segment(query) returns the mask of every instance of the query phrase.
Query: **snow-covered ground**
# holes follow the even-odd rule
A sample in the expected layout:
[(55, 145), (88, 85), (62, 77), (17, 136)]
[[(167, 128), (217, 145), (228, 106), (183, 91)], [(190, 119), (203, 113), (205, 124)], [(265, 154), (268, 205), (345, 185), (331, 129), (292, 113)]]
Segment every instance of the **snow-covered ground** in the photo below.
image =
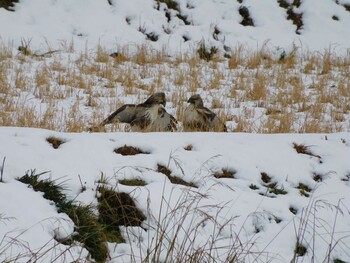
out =
[[(255, 0), (233, 1), (197, 0), (158, 1), (148, 0), (77, 0), (73, 2), (69, 0), (21, 0), (15, 7), (16, 12), (9, 12), (4, 9), (0, 9), (0, 35), (3, 41), (12, 40), (18, 45), (24, 40), (31, 40), (32, 47), (36, 50), (58, 49), (62, 43), (74, 41), (76, 47), (83, 50), (88, 46), (96, 47), (98, 43), (115, 51), (118, 46), (132, 45), (147, 42), (154, 47), (159, 49), (165, 47), (170, 52), (186, 51), (197, 47), (199, 42), (203, 40), (210, 46), (215, 46), (219, 48), (236, 46), (237, 42), (254, 48), (261, 47), (267, 41), (273, 48), (281, 47), (289, 51), (293, 45), (312, 50), (321, 50), (331, 48), (343, 52), (349, 49), (350, 37), (350, 14), (344, 6), (350, 5), (350, 0), (335, 1), (331, 0), (309, 0), (301, 1), (301, 5), (292, 7), (295, 13), (302, 13), (303, 26), (300, 31), (300, 35), (296, 34), (297, 29), (291, 20), (287, 20), (287, 10), (279, 6), (278, 0), (267, 0), (261, 1)], [(238, 11), (241, 6), (247, 7), (255, 26), (244, 26), (240, 24), (243, 18)], [(147, 35), (157, 37), (157, 41), (147, 40)], [(176, 2), (178, 6), (171, 5), (167, 6), (165, 2)], [(294, 1), (283, 1), (290, 4)]]
[[(102, 174), (106, 177), (109, 185), (117, 191), (129, 193), (147, 218), (141, 227), (122, 228), (125, 244), (108, 243), (111, 262), (126, 262), (143, 260), (148, 249), (153, 249), (157, 226), (161, 225), (171, 241), (176, 234), (177, 246), (181, 247), (183, 240), (191, 241), (190, 247), (194, 249), (202, 247), (211, 251), (216, 262), (224, 262), (233, 248), (241, 262), (330, 262), (350, 262), (350, 139), (347, 102), (340, 101), (344, 106), (343, 133), (319, 134), (290, 134), (204, 133), (66, 133), (40, 129), (12, 127), (0, 127), (0, 163), (1, 167), (0, 198), (0, 261), (25, 262), (30, 259), (37, 262), (71, 262), (79, 258), (84, 261), (88, 253), (79, 243), (67, 246), (56, 241), (72, 234), (74, 230), (73, 222), (66, 214), (58, 213), (54, 204), (16, 179), (35, 168), (37, 173), (50, 171), (42, 175), (42, 179), (50, 178), (65, 186), (65, 194), (77, 203), (96, 204), (96, 189)], [(212, 0), (177, 0), (179, 10), (167, 8), (165, 4), (149, 0), (111, 0), (112, 5), (103, 0), (21, 0), (15, 7), (15, 13), (0, 9), (0, 41), (17, 47), (26, 43), (37, 54), (66, 47), (73, 43), (77, 52), (71, 55), (64, 52), (47, 61), (60, 66), (63, 77), (73, 61), (79, 60), (80, 52), (100, 45), (114, 53), (120, 47), (137, 47), (144, 42), (158, 50), (164, 49), (170, 53), (196, 50), (203, 39), (208, 46), (216, 46), (223, 52), (240, 44), (258, 50), (265, 44), (279, 52), (284, 49), (288, 53), (295, 45), (305, 50), (347, 52), (350, 47), (350, 14), (343, 5), (350, 5), (350, 0), (303, 0), (295, 11), (303, 14), (303, 26), (297, 35), (295, 25), (287, 18), (286, 9), (280, 7), (277, 0), (216, 1)], [(39, 60), (18, 58), (7, 74), (12, 77), (21, 63), (29, 70), (25, 72), (33, 82), (26, 82), (26, 89), (18, 92), (20, 98), (24, 96), (43, 112), (50, 104), (40, 105), (46, 100), (44, 95), (38, 99), (32, 95), (32, 90), (37, 91), (34, 79), (47, 66)], [(195, 90), (210, 95), (208, 101), (228, 96), (228, 89), (212, 91), (207, 84), (209, 66), (203, 62), (201, 77), (206, 90)], [(111, 104), (140, 102), (140, 94), (127, 96), (125, 87), (117, 86)], [(167, 167), (173, 175), (193, 183), (196, 187), (173, 184), (157, 168), (158, 164)], [(125, 145), (137, 147), (150, 153), (131, 156), (124, 156), (114, 153), (115, 149)], [(254, 22), (254, 28), (240, 25), (242, 17), (239, 13), (240, 6), (247, 7)], [(120, 184), (119, 179), (138, 178), (147, 182), (146, 186), (133, 187)], [(57, 105), (62, 109), (80, 103), (74, 88), (70, 97)], [(46, 140), (50, 135), (65, 141), (58, 149), (54, 149)], [(292, 259), (297, 242), (306, 247), (306, 255)], [(175, 96), (175, 87), (167, 83), (166, 92), (173, 102), (182, 100)], [(234, 178), (215, 178), (214, 174), (223, 170), (230, 171)], [(309, 154), (296, 153), (295, 145), (306, 146)], [(303, 83), (311, 84), (318, 73), (316, 69)], [(346, 90), (349, 80), (344, 77), (345, 70), (341, 73), (342, 87)], [(106, 85), (104, 78), (97, 78), (94, 88)], [(339, 83), (327, 83), (326, 87), (333, 91)], [(181, 228), (177, 234), (173, 228), (182, 220)], [(176, 109), (170, 104), (167, 109), (175, 115)], [(130, 63), (120, 67), (133, 68), (136, 64)], [(104, 107), (102, 117), (112, 110)], [(155, 35), (159, 37), (157, 41), (146, 40)], [(117, 68), (123, 76), (129, 71)], [(172, 67), (162, 72), (176, 72)], [(147, 97), (148, 91), (143, 91), (141, 98)], [(252, 69), (248, 75), (255, 76)], [(56, 83), (51, 79), (48, 84)]]
[[(110, 244), (112, 262), (129, 262), (131, 251), (144, 254), (156, 232), (148, 224), (155, 226), (154, 219), (170, 222), (167, 235), (173, 235), (174, 226), (181, 216), (181, 210), (172, 219), (165, 212), (174, 209), (181, 198), (202, 194), (188, 219), (183, 223), (178, 242), (182, 242), (183, 234), (205, 217), (199, 209), (216, 218), (215, 224), (209, 220), (204, 220), (197, 231), (194, 247), (202, 245), (217, 234), (217, 247), (230, 245), (237, 237), (246, 248), (238, 247), (236, 251), (251, 251), (251, 255), (245, 258), (247, 263), (260, 253), (257, 262), (288, 262), (292, 260), (297, 238), (307, 249), (307, 253), (296, 261), (311, 262), (312, 256), (317, 263), (326, 259), (330, 248), (330, 259), (339, 259), (350, 262), (350, 190), (350, 133), (328, 134), (305, 134), (265, 135), (234, 133), (111, 133), (103, 134), (79, 133), (61, 133), (45, 130), (26, 128), (2, 128), (0, 130), (0, 157), (6, 157), (3, 175), (3, 181), (0, 185), (1, 236), (5, 237), (0, 244), (1, 260), (14, 257), (18, 251), (42, 249), (53, 247), (57, 235), (63, 237), (72, 233), (73, 225), (66, 215), (57, 213), (53, 204), (43, 198), (41, 193), (35, 192), (15, 179), (24, 175), (28, 170), (36, 169), (37, 173), (48, 171), (41, 179), (50, 178), (58, 183), (64, 183), (68, 197), (84, 204), (96, 203), (96, 188), (103, 172), (109, 184), (119, 192), (130, 193), (137, 205), (148, 217), (144, 223), (147, 232), (140, 227), (130, 227), (124, 230), (126, 244)], [(188, 182), (192, 182), (199, 188), (173, 184), (161, 173), (157, 172), (157, 164), (168, 167), (172, 174)], [(113, 150), (125, 145), (137, 147), (149, 153), (130, 156), (117, 155)], [(121, 185), (117, 180), (139, 178), (146, 182), (147, 186), (137, 187)], [(46, 140), (51, 135), (65, 142), (55, 150)], [(214, 174), (224, 169), (233, 172), (234, 178), (214, 178)], [(71, 254), (63, 253), (59, 259), (64, 262), (69, 257), (77, 257), (80, 252), (78, 244)], [(293, 148), (294, 144), (307, 146), (312, 155), (299, 153)], [(287, 191), (283, 194), (269, 192), (268, 183), (277, 183), (273, 188)], [(28, 248), (15, 243), (4, 249), (13, 238), (26, 242)], [(225, 249), (218, 250), (217, 261), (224, 261)], [(53, 251), (38, 261), (50, 261), (55, 256)], [(312, 192), (305, 192), (308, 196), (302, 195), (301, 185), (306, 185)], [(64, 244), (55, 248), (55, 255), (64, 250)], [(271, 182), (265, 183), (263, 173), (271, 178)], [(127, 235), (128, 230), (139, 236)], [(88, 189), (81, 193), (82, 184)], [(183, 149), (190, 145), (193, 149)], [(295, 210), (296, 214), (291, 213), (291, 208)]]

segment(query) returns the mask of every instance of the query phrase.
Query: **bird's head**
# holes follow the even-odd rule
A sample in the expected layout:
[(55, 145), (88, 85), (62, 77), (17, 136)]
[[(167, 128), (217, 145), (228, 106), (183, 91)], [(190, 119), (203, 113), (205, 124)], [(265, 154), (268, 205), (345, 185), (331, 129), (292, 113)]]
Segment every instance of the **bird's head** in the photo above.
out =
[(189, 98), (187, 102), (195, 105), (196, 106), (203, 106), (203, 101), (199, 94), (194, 94), (196, 95), (193, 95)]
[(158, 92), (156, 93), (155, 93), (148, 98), (144, 103), (145, 104), (152, 105), (156, 104), (160, 104), (164, 106), (165, 108), (166, 102), (166, 97), (164, 92)]

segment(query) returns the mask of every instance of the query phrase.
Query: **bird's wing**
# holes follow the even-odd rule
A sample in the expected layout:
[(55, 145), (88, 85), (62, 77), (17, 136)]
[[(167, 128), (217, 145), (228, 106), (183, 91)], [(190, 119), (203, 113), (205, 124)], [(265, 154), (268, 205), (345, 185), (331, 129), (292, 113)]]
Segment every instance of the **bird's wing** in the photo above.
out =
[(136, 111), (135, 118), (130, 122), (133, 131), (148, 131), (149, 126), (150, 126), (153, 121), (151, 112), (150, 112), (152, 107), (147, 107), (141, 104), (137, 106)]
[(223, 132), (227, 132), (227, 128), (224, 122), (222, 122), (216, 114), (207, 108), (206, 107), (202, 107), (197, 110), (199, 111), (205, 120), (207, 128), (210, 131)]
[(200, 115), (201, 115), (206, 122), (208, 122), (212, 121), (216, 118), (216, 114), (209, 109), (205, 107), (198, 107), (197, 110), (199, 114)]
[(153, 131), (170, 131), (172, 132), (177, 130), (177, 121), (174, 116), (173, 116), (166, 111), (163, 107), (159, 107), (158, 110), (158, 114), (157, 118), (153, 121), (150, 130)]
[(135, 118), (138, 112), (138, 108), (136, 105), (132, 104), (128, 104), (124, 105), (118, 109), (105, 119), (100, 125), (101, 126), (105, 126), (103, 125), (114, 123), (114, 122), (131, 123)]

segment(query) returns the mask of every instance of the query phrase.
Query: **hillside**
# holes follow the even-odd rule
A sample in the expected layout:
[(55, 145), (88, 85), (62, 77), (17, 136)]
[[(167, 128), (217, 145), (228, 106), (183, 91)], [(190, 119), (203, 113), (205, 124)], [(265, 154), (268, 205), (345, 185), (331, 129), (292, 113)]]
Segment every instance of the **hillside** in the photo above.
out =
[[(0, 0), (0, 262), (35, 262), (153, 262), (243, 262), (299, 262), (350, 263), (350, 36), (350, 0), (77, 0)], [(177, 132), (161, 133), (132, 133), (128, 124), (118, 123), (106, 125), (106, 132), (90, 132), (93, 128), (122, 105), (143, 103), (154, 92), (165, 92), (167, 101), (164, 109), (178, 119)], [(199, 93), (205, 103), (227, 126), (228, 133), (183, 132), (183, 115), (189, 96)]]
[[(6, 156), (0, 191), (1, 230), (0, 258), (6, 262), (23, 262), (29, 260), (39, 262), (70, 262), (79, 258), (84, 261), (88, 254), (79, 241), (80, 227), (73, 228), (74, 215), (69, 220), (64, 206), (54, 201), (58, 194), (50, 198), (49, 191), (45, 195), (16, 180), (25, 175), (34, 177), (22, 181), (27, 183), (31, 181), (34, 189), (52, 189), (47, 186), (39, 188), (39, 181), (48, 179), (61, 186), (63, 194), (76, 204), (93, 205), (93, 213), (99, 214), (104, 227), (113, 226), (114, 231), (120, 229), (124, 242), (113, 240), (108, 245), (111, 262), (152, 262), (146, 256), (155, 257), (157, 262), (183, 262), (191, 259), (195, 262), (288, 262), (350, 262), (349, 236), (350, 222), (349, 202), (350, 133), (320, 135), (260, 135), (236, 133), (124, 133), (91, 134), (87, 133), (61, 133), (45, 130), (18, 128), (0, 128), (0, 156)], [(107, 190), (129, 194), (144, 216), (136, 223), (132, 216), (133, 223), (122, 223), (111, 211), (108, 222), (104, 219), (103, 201)], [(110, 202), (112, 209), (121, 209), (115, 203)], [(137, 147), (139, 153), (132, 151), (126, 147)], [(90, 231), (84, 240), (95, 233)], [(68, 244), (67, 239), (78, 240)], [(132, 206), (128, 201), (123, 207)]]
[(83, 49), (87, 46), (96, 47), (98, 43), (111, 49), (121, 46), (146, 43), (157, 49), (166, 48), (167, 52), (184, 52), (197, 46), (200, 41), (204, 41), (209, 47), (215, 47), (226, 53), (239, 43), (254, 48), (261, 48), (266, 42), (274, 48), (290, 51), (295, 45), (304, 49), (314, 50), (335, 49), (340, 52), (345, 52), (349, 48), (350, 0), (344, 0), (271, 0), (259, 1), (249, 0), (225, 1), (203, 0), (105, 0), (101, 1), (93, 0), (78, 0), (73, 2), (66, 0), (53, 1), (39, 0), (21, 0), (12, 7), (14, 13), (0, 8), (0, 29), (2, 41), (13, 40), (19, 45), (21, 39), (30, 40), (35, 49), (59, 48), (63, 41), (73, 41), (79, 49)]

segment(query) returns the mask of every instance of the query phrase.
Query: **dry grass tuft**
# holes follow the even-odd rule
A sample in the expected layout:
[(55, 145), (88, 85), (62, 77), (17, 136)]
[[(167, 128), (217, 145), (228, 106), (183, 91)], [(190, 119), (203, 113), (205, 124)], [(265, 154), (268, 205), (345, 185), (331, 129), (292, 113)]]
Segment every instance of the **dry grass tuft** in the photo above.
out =
[(321, 156), (315, 154), (311, 152), (310, 147), (311, 146), (307, 146), (303, 144), (301, 144), (293, 143), (293, 147), (299, 155), (300, 154), (304, 154), (312, 156), (318, 158), (320, 162), (322, 162), (321, 160)]
[(192, 151), (193, 149), (193, 145), (187, 145), (188, 146), (184, 147), (184, 150), (188, 151)]
[(51, 144), (54, 149), (58, 149), (60, 146), (61, 145), (66, 142), (65, 141), (65, 140), (52, 136), (51, 136), (47, 138), (46, 141)]
[(228, 178), (232, 179), (236, 178), (234, 176), (237, 172), (234, 170), (230, 170), (225, 168), (221, 168), (223, 169), (219, 172), (215, 172), (213, 175), (214, 177), (219, 179), (224, 178)]
[(149, 152), (143, 151), (140, 149), (136, 147), (124, 145), (123, 147), (120, 147), (114, 150), (115, 153), (120, 154), (124, 156), (132, 155), (143, 154), (149, 154)]
[(178, 184), (190, 187), (194, 187), (197, 188), (197, 187), (194, 183), (190, 182), (188, 182), (176, 176), (171, 175), (171, 171), (166, 167), (160, 164), (157, 164), (157, 171), (160, 173), (164, 174), (169, 179), (172, 184)]

